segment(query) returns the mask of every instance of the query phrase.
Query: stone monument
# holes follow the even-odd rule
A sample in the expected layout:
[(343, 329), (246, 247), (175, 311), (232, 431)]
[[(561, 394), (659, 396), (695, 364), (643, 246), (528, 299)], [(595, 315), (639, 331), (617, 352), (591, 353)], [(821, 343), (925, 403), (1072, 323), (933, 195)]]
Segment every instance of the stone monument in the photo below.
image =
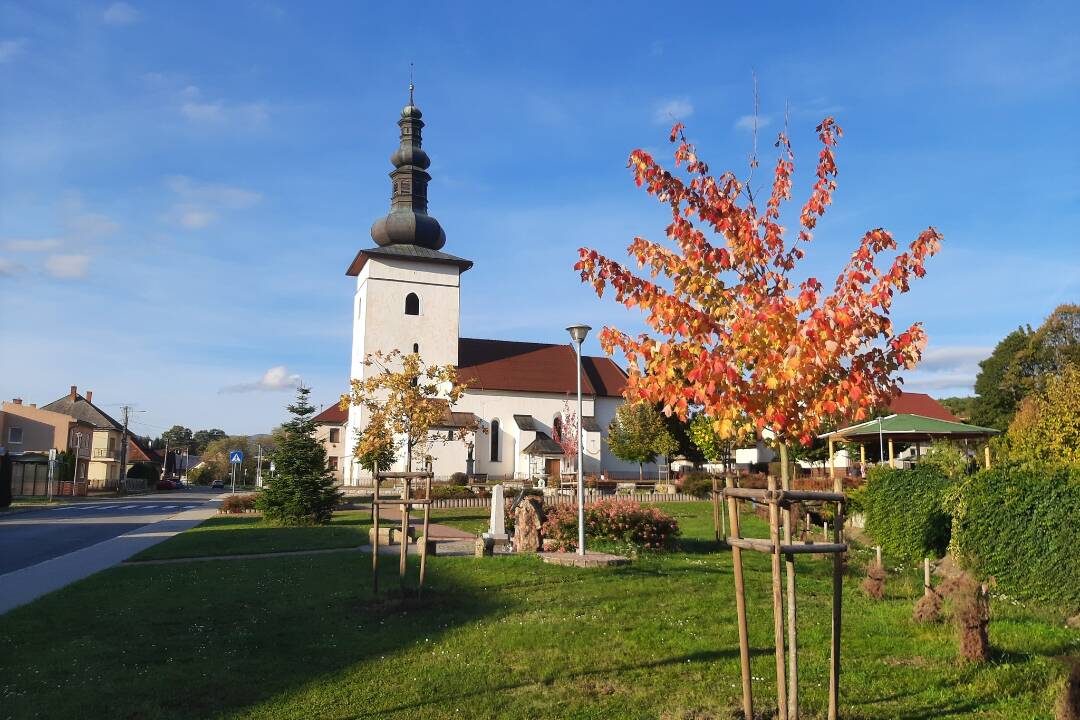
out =
[(545, 517), (541, 501), (535, 497), (525, 497), (518, 505), (515, 511), (514, 552), (535, 553), (543, 550), (541, 530)]

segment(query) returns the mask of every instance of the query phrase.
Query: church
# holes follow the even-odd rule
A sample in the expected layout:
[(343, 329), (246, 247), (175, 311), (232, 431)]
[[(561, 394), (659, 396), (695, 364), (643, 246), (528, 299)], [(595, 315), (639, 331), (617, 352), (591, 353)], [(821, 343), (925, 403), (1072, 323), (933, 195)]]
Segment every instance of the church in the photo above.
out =
[[(447, 237), (438, 220), (428, 213), (429, 156), (422, 148), (422, 113), (414, 103), (410, 85), (410, 98), (399, 119), (400, 144), (391, 157), (391, 211), (371, 226), (372, 247), (358, 251), (346, 274), (357, 279), (352, 312), (351, 378), (360, 379), (373, 370), (364, 366), (365, 357), (374, 351), (418, 353), (426, 365), (454, 365), (460, 381), (469, 385), (464, 397), (446, 413), (423, 460), (440, 479), (459, 471), (496, 480), (550, 478), (573, 468), (556, 439), (567, 408), (576, 413), (577, 357), (569, 338), (566, 345), (461, 337), (459, 309), (462, 280), (474, 262), (443, 251)], [(621, 403), (627, 375), (611, 358), (584, 356), (581, 364), (583, 470), (587, 475), (637, 476), (637, 465), (615, 459), (606, 445), (607, 429)], [(353, 459), (357, 432), (366, 422), (360, 407), (348, 410), (340, 457), (329, 458), (345, 485), (369, 485), (371, 476)], [(401, 451), (395, 471), (404, 468), (404, 455)], [(461, 434), (467, 427), (481, 427), (481, 432)]]

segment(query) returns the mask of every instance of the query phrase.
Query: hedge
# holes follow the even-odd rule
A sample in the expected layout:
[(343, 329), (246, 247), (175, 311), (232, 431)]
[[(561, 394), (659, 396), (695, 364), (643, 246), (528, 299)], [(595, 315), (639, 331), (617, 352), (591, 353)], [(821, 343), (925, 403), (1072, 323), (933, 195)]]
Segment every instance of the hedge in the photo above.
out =
[(1011, 596), (1063, 606), (1072, 613), (1080, 609), (1080, 466), (1003, 464), (977, 474), (966, 483), (955, 511), (953, 547), (961, 563), (982, 579), (994, 578), (999, 590)]
[(925, 557), (943, 557), (950, 543), (951, 519), (944, 506), (946, 493), (955, 484), (938, 467), (923, 464), (907, 471), (883, 466), (871, 468), (862, 498), (865, 514), (865, 529), (881, 546), (886, 556), (906, 561), (917, 561)]

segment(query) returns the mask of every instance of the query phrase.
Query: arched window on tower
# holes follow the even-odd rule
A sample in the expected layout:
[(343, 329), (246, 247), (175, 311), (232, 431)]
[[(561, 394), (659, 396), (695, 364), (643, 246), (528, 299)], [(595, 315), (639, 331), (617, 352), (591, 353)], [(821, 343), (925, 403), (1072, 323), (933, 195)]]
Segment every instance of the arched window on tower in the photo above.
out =
[(420, 301), (418, 295), (414, 293), (410, 293), (406, 296), (405, 303), (405, 315), (420, 315)]
[(419, 354), (419, 345), (418, 343), (414, 343), (412, 349), (413, 354)]
[(490, 428), (490, 462), (499, 462), (500, 458), (500, 423), (498, 419), (492, 420)]
[(553, 433), (553, 438), (558, 442), (561, 438), (562, 434), (562, 425), (563, 425), (561, 417), (555, 414), (552, 425)]

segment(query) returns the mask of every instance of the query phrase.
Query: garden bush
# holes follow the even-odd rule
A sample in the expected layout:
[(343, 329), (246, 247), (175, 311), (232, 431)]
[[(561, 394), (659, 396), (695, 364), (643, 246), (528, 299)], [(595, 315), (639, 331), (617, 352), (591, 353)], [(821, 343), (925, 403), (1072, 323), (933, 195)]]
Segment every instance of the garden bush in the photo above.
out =
[(871, 469), (862, 499), (865, 513), (865, 529), (881, 546), (885, 554), (900, 560), (917, 561), (924, 557), (942, 557), (950, 544), (951, 518), (945, 507), (946, 496), (954, 483), (938, 466), (921, 465), (909, 470), (904, 470), (881, 466)]
[(471, 498), (476, 496), (468, 487), (456, 484), (450, 484), (448, 485), (440, 484), (432, 486), (432, 499), (450, 499)]
[(998, 590), (1013, 597), (1036, 600), (1063, 607), (1071, 613), (1080, 610), (1080, 466), (1002, 464), (974, 475), (963, 486), (954, 510), (954, 550), (961, 563), (981, 579), (994, 578)]
[(451, 475), (449, 480), (449, 484), (457, 486), (464, 486), (468, 484), (468, 477), (466, 473), (462, 472), (456, 472)]
[(221, 505), (220, 512), (230, 514), (242, 514), (254, 510), (257, 494), (246, 494), (244, 495), (230, 495), (225, 498)]
[[(680, 492), (696, 496), (702, 498), (708, 498), (712, 490), (712, 476), (706, 473), (696, 472), (691, 472), (682, 476), (678, 482), (678, 488)], [(718, 487), (723, 488), (723, 480), (718, 480)]]
[[(678, 525), (674, 518), (655, 507), (643, 507), (640, 503), (629, 500), (607, 499), (585, 505), (586, 538), (625, 543), (647, 550), (662, 550), (672, 547), (679, 533)], [(571, 504), (545, 508), (547, 518), (542, 530), (545, 546), (557, 551), (569, 551), (577, 549), (577, 508)]]

